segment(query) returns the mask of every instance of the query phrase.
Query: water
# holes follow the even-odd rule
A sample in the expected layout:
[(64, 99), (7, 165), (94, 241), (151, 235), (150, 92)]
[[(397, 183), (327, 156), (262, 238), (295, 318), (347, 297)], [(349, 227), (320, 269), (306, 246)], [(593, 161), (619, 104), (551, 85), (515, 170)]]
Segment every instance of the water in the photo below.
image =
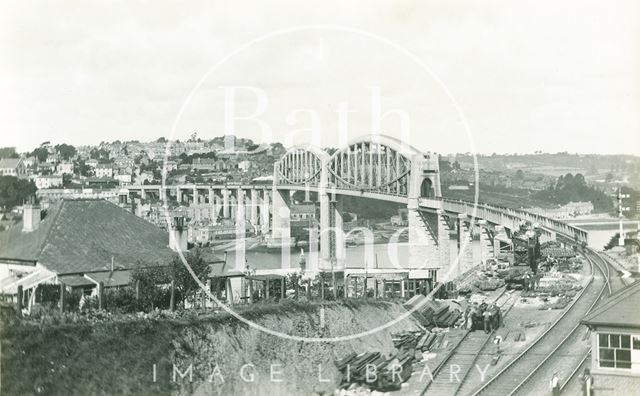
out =
[[(345, 265), (347, 269), (364, 269), (366, 264), (366, 269), (403, 269), (409, 261), (410, 246), (405, 242), (391, 242), (369, 245), (360, 245), (346, 248)], [(300, 249), (293, 249), (284, 254), (279, 250), (250, 250), (245, 253), (245, 258), (250, 268), (258, 270), (265, 269), (275, 269), (282, 268), (282, 262), (288, 263), (289, 268), (299, 269)], [(309, 263), (319, 259), (319, 252), (310, 252), (305, 249), (306, 268), (310, 267)], [(480, 241), (472, 241), (472, 250), (475, 263), (480, 261)], [(451, 262), (454, 262), (458, 254), (455, 240), (449, 240)], [(237, 253), (229, 250), (227, 261), (231, 267), (235, 266)], [(242, 262), (240, 264), (238, 268), (243, 268)]]

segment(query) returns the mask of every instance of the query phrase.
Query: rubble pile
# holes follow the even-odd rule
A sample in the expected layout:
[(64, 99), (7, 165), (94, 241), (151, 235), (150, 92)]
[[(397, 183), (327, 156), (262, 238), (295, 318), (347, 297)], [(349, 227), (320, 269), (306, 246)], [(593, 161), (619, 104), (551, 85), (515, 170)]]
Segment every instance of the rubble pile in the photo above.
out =
[(496, 273), (488, 271), (484, 271), (479, 274), (477, 278), (473, 283), (473, 287), (481, 291), (494, 291), (501, 287), (505, 285), (504, 279), (498, 277)]

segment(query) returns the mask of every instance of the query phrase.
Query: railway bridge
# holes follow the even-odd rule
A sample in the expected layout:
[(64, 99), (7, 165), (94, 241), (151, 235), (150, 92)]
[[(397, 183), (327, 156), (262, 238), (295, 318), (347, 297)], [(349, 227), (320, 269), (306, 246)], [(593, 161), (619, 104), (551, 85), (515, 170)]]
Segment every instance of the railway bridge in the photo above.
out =
[[(128, 193), (136, 193), (143, 197), (156, 193), (165, 201), (173, 191), (178, 201), (186, 200), (212, 211), (213, 217), (235, 218), (239, 237), (244, 237), (244, 224), (246, 219), (268, 236), (270, 244), (283, 247), (283, 252), (291, 247), (291, 214), (292, 194), (297, 191), (304, 192), (304, 201), (311, 201), (312, 194), (320, 205), (319, 230), (313, 237), (319, 241), (319, 261), (309, 264), (309, 271), (345, 268), (346, 236), (343, 230), (341, 199), (347, 195), (399, 204), (406, 207), (408, 226), (400, 232), (408, 239), (409, 257), (399, 270), (427, 273), (433, 280), (446, 281), (448, 277), (464, 273), (474, 265), (470, 244), (472, 232), (480, 233), (482, 261), (491, 256), (498, 247), (498, 240), (508, 232), (517, 230), (524, 220), (538, 225), (544, 240), (563, 238), (573, 242), (586, 243), (588, 235), (586, 231), (563, 222), (524, 211), (500, 207), (484, 203), (474, 204), (469, 202), (442, 199), (438, 154), (419, 150), (394, 138), (381, 135), (367, 135), (354, 140), (332, 153), (318, 147), (304, 145), (291, 147), (274, 165), (273, 180), (268, 184), (228, 184), (222, 185), (200, 184), (170, 186), (166, 185), (132, 185), (127, 187)], [(448, 247), (451, 232), (455, 235), (459, 260), (454, 260)], [(283, 270), (287, 270), (290, 261), (283, 260)]]

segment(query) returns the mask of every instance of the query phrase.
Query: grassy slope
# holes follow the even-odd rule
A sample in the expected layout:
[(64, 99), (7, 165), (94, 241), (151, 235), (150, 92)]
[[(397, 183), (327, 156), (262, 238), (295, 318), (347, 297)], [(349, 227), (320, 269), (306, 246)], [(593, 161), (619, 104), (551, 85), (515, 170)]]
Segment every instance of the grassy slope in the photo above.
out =
[[(306, 343), (279, 338), (261, 332), (225, 315), (188, 322), (139, 320), (88, 325), (25, 325), (5, 327), (2, 332), (2, 394), (75, 394), (79, 395), (122, 394), (308, 394), (315, 391), (331, 391), (340, 379), (332, 361), (352, 351), (379, 350), (389, 353), (393, 350), (390, 332), (416, 328), (411, 320), (402, 321), (391, 328), (363, 338), (337, 343)], [(371, 301), (326, 305), (326, 329), (319, 329), (319, 305), (305, 306), (289, 303), (284, 307), (261, 308), (246, 315), (266, 327), (299, 336), (330, 337), (357, 333), (387, 322), (405, 311), (400, 306)], [(173, 363), (183, 370), (193, 363), (194, 382), (183, 381), (171, 382)], [(240, 368), (245, 362), (255, 365), (255, 383), (245, 383), (239, 376)], [(270, 382), (270, 364), (281, 364), (284, 381), (280, 383)], [(209, 376), (217, 364), (225, 382), (216, 377), (212, 383), (208, 382)], [(323, 365), (323, 377), (331, 381), (326, 383), (318, 381), (318, 364)], [(152, 382), (152, 369), (154, 362), (158, 368), (158, 382)]]

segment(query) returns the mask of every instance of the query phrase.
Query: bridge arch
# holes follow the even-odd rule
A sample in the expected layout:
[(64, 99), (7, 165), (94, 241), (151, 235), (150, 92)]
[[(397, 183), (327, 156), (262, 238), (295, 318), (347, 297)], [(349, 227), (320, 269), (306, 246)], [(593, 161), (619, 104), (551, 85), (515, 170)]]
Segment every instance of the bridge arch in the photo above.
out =
[(318, 147), (310, 145), (297, 145), (289, 148), (275, 164), (274, 168), (279, 184), (291, 184), (296, 185), (315, 184), (319, 184), (321, 180), (322, 169), (326, 164), (330, 157), (326, 151)]
[(338, 188), (353, 189), (399, 195), (407, 195), (409, 187), (409, 176), (412, 158), (421, 153), (417, 149), (397, 139), (388, 136), (375, 134), (360, 137), (349, 142), (347, 146), (335, 152), (328, 162), (328, 183)]

